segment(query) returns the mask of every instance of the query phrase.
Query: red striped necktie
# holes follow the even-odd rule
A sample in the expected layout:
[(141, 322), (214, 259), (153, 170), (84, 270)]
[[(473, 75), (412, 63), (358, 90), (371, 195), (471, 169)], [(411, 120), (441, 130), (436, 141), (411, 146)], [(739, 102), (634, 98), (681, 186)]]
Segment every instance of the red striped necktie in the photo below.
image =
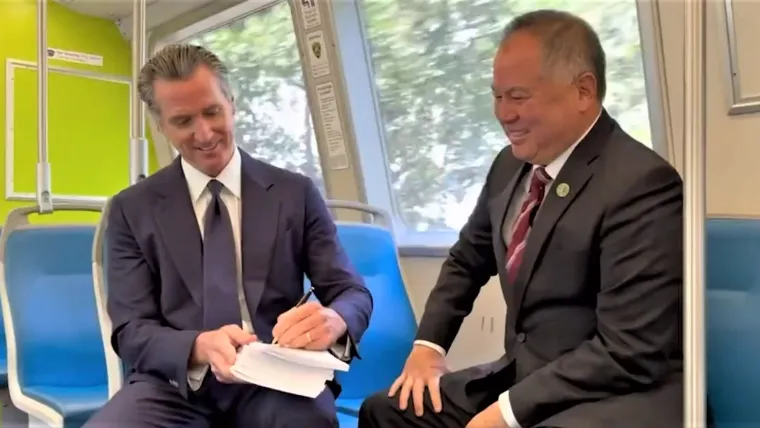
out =
[(532, 174), (529, 191), (529, 195), (523, 203), (519, 214), (512, 228), (511, 238), (508, 244), (507, 255), (507, 276), (510, 283), (514, 282), (520, 267), (525, 249), (528, 234), (534, 213), (539, 207), (543, 200), (546, 186), (551, 180), (551, 178), (542, 166), (535, 169)]

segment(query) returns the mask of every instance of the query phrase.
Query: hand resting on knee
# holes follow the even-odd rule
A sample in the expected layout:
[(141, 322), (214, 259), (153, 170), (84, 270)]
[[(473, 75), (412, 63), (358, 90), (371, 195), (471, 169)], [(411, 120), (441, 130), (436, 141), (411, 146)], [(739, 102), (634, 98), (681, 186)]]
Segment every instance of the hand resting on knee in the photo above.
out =
[(194, 342), (191, 360), (191, 365), (209, 365), (217, 380), (224, 383), (234, 383), (239, 381), (230, 373), (230, 368), (235, 363), (237, 356), (237, 351), (239, 347), (256, 341), (258, 337), (243, 330), (240, 326), (234, 325), (227, 325), (217, 330), (201, 333)]
[(393, 398), (399, 390), (399, 406), (400, 410), (406, 410), (411, 393), (416, 416), (423, 416), (423, 406), (424, 390), (428, 390), (434, 410), (439, 413), (442, 409), (442, 403), (439, 382), (441, 376), (447, 372), (445, 357), (432, 348), (420, 345), (415, 345), (406, 362), (402, 374), (398, 377), (389, 390), (388, 396)]

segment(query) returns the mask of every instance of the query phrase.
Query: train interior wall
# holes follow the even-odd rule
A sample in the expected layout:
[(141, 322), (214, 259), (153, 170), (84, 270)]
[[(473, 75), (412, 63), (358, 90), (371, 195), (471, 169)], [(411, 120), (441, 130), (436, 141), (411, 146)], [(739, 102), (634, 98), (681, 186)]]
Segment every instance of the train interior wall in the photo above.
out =
[[(94, 196), (108, 196), (129, 184), (128, 155), (131, 59), (129, 44), (112, 21), (79, 14), (53, 2), (48, 3), (48, 44), (50, 48), (95, 54), (102, 57), (102, 64), (91, 65), (51, 59), (49, 63), (48, 98), (48, 158), (51, 168), (53, 195)], [(4, 131), (0, 135), (0, 142), (5, 150), (0, 151), (0, 176), (12, 178), (12, 190), (6, 183), (4, 197), (0, 202), (0, 215), (3, 219), (10, 210), (31, 202), (9, 200), (9, 193), (35, 194), (37, 152), (37, 86), (35, 65), (37, 61), (36, 8), (34, 1), (0, 2), (0, 78), (3, 83), (0, 87), (0, 122)], [(56, 213), (48, 216), (39, 216), (32, 221), (97, 221), (97, 215), (81, 213)], [(150, 150), (150, 169), (158, 169), (154, 151)], [(61, 73), (56, 66), (83, 73), (79, 74)], [(12, 146), (12, 156), (8, 160), (8, 145)], [(22, 67), (23, 63), (31, 63), (33, 68)]]

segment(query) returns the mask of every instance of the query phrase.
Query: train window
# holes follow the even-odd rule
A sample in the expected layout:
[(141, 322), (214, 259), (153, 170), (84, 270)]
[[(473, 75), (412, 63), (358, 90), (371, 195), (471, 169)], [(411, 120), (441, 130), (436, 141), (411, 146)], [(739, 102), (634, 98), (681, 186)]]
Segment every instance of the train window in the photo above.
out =
[(195, 36), (185, 41), (203, 46), (214, 52), (230, 67), (232, 83), (236, 94), (236, 140), (238, 145), (252, 155), (274, 165), (305, 174), (313, 180), (324, 196), (325, 188), (311, 115), (308, 103), (290, 9), (287, 2), (279, 2), (266, 8)]
[(475, 203), (491, 161), (507, 141), (493, 115), (490, 90), (492, 58), (504, 25), (517, 14), (544, 7), (567, 10), (585, 18), (598, 32), (607, 55), (608, 85), (605, 106), (626, 130), (651, 148), (650, 126), (636, 4), (635, 0), (509, 0), (362, 0), (363, 18), (370, 45), (372, 63), (384, 130), (385, 147), (397, 213), (408, 228), (415, 232), (437, 232), (456, 231), (464, 225)]

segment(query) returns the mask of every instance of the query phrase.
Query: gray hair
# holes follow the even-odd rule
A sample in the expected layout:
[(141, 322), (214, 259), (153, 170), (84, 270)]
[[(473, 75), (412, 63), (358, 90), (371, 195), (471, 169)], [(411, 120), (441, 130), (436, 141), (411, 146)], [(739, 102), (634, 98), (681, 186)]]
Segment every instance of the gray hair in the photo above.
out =
[(606, 92), (606, 63), (605, 54), (598, 36), (592, 27), (583, 19), (570, 13), (562, 11), (544, 9), (525, 13), (513, 19), (506, 27), (502, 36), (501, 43), (505, 42), (508, 38), (518, 32), (527, 32), (541, 40), (544, 50), (544, 64), (552, 73), (565, 74), (571, 74), (575, 77), (585, 72), (590, 72), (595, 76), (597, 83), (596, 87), (598, 100), (603, 102)]
[(146, 105), (149, 111), (156, 116), (161, 113), (155, 99), (154, 83), (158, 80), (164, 80), (175, 81), (188, 79), (199, 67), (204, 66), (210, 69), (218, 79), (221, 89), (226, 97), (232, 102), (234, 98), (230, 83), (229, 69), (214, 53), (200, 46), (185, 44), (172, 44), (163, 48), (146, 62), (140, 72), (137, 88), (141, 99)]

